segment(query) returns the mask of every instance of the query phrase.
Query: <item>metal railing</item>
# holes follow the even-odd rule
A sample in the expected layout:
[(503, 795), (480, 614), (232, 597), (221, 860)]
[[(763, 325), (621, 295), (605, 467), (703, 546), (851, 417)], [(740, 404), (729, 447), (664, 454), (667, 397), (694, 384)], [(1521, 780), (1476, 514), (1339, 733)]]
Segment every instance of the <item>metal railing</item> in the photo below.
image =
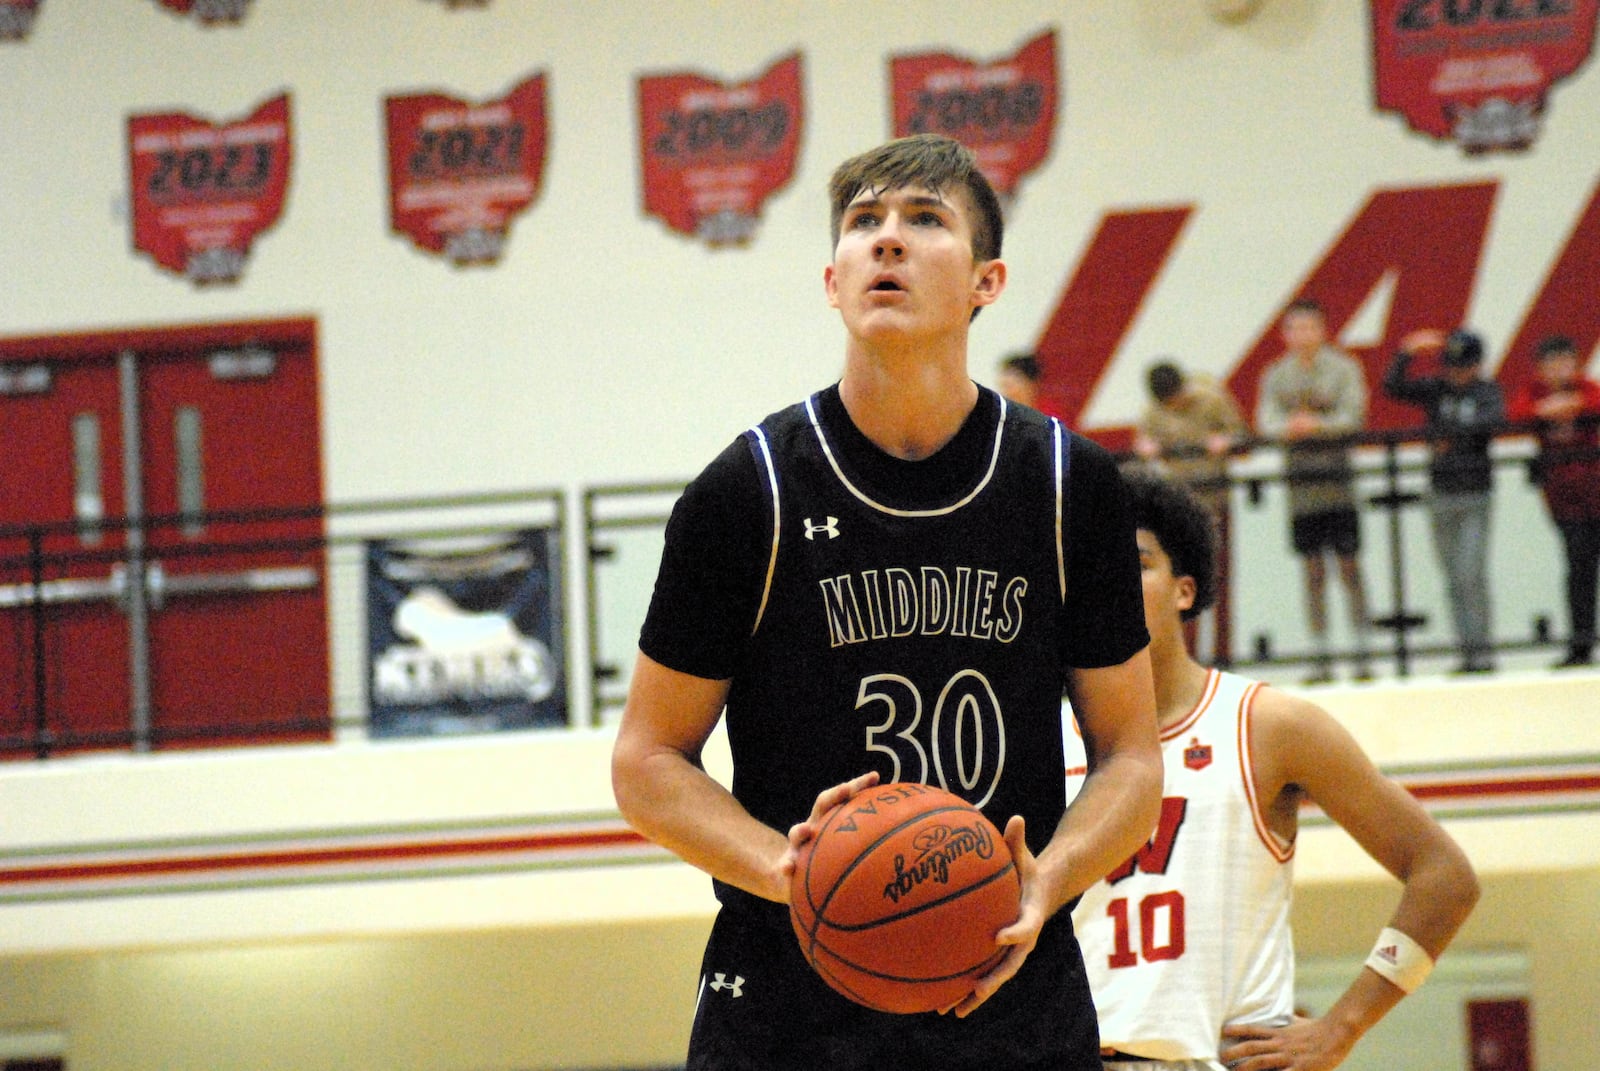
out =
[[(347, 733), (366, 735), (372, 726), (369, 558), (374, 545), (457, 548), (532, 529), (549, 529), (564, 544), (569, 507), (563, 491), (535, 490), (292, 508), (99, 518), (90, 526), (79, 522), (0, 526), (0, 757), (45, 757), (62, 752), (330, 740)], [(565, 622), (563, 555), (551, 565), (556, 619)], [(566, 682), (564, 633), (552, 655)]]
[[(588, 487), (580, 492), (576, 556), (565, 553), (570, 510), (566, 491), (545, 490), (376, 501), (315, 507), (94, 520), (94, 533), (74, 522), (0, 527), (0, 757), (45, 757), (66, 752), (369, 738), (375, 731), (373, 630), (380, 625), (370, 579), (374, 546), (462, 548), (537, 528), (556, 532), (547, 598), (554, 614), (549, 656), (566, 685), (559, 725), (600, 726), (613, 722), (622, 707), (672, 505), (684, 483), (660, 481)], [(1375, 641), (1370, 651), (1379, 675), (1401, 678), (1442, 669), (1458, 655), (1430, 535), (1419, 521), (1429, 488), (1428, 451), (1415, 429), (1349, 437), (1364, 537), (1361, 556)], [(1269, 680), (1313, 665), (1319, 653), (1308, 641), (1298, 560), (1291, 551), (1281, 445), (1244, 443), (1225, 465), (1232, 526), (1230, 582), (1234, 645), (1216, 659)], [(1519, 429), (1509, 429), (1492, 446), (1493, 512), (1490, 546), (1494, 652), (1506, 661), (1543, 656), (1565, 639), (1564, 565), (1558, 539), (1532, 475), (1538, 445)], [(1330, 613), (1333, 658), (1349, 665), (1359, 655), (1342, 613)], [(1342, 591), (1328, 583), (1330, 610), (1341, 610)], [(575, 654), (568, 634), (585, 639)], [(482, 668), (468, 656), (466, 674)]]

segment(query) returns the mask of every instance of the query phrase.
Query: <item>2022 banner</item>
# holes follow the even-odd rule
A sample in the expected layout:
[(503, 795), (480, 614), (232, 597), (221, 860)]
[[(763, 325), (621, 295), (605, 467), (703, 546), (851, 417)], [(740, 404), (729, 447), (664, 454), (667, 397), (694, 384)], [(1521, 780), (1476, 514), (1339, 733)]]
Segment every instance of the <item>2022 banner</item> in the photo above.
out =
[(1377, 107), (1402, 114), (1412, 129), (1437, 139), (1453, 141), (1467, 154), (1528, 150), (1539, 136), (1551, 88), (1581, 67), (1592, 51), (1600, 0), (1371, 0)]

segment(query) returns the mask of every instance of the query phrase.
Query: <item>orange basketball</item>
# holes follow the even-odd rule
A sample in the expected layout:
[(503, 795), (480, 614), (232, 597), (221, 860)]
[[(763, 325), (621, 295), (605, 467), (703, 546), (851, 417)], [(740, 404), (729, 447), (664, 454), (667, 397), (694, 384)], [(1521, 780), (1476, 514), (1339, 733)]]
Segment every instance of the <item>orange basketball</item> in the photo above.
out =
[(886, 1012), (911, 1013), (937, 1010), (958, 1003), (1003, 953), (994, 936), (1019, 916), (1020, 884), (1009, 848), (992, 823), (974, 807), (949, 792), (921, 783), (892, 783), (869, 788), (825, 815), (819, 835), (801, 849), (791, 884), (790, 918), (807, 960), (832, 988), (860, 1004)]

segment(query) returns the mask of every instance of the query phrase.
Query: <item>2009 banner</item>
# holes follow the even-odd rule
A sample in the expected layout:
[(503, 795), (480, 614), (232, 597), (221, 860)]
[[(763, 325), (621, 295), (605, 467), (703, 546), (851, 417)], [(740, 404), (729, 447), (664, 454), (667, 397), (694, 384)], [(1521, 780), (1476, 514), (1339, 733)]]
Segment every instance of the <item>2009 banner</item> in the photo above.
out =
[(512, 219), (527, 209), (540, 192), (546, 153), (546, 77), (542, 73), (518, 84), (502, 99), (475, 104), (438, 94), (389, 97), (386, 103), (392, 229), (409, 236), (416, 247), (446, 257), (458, 265), (492, 263), (501, 258)]
[(165, 113), (130, 117), (128, 127), (134, 248), (151, 256), (158, 265), (202, 285), (239, 280), (255, 237), (278, 221), (282, 211), (290, 168), (290, 113), (287, 93), (265, 103), (248, 117), (233, 123), (216, 124), (182, 113)]
[(1537, 139), (1553, 85), (1574, 73), (1591, 54), (1600, 0), (1371, 0), (1377, 107), (1402, 113), (1413, 129), (1440, 140), (1455, 141), (1467, 154), (1527, 150)]
[(638, 82), (640, 151), (645, 209), (680, 233), (696, 237), (712, 246), (744, 245), (753, 239), (764, 202), (793, 177), (803, 117), (800, 83), (801, 59), (798, 53), (777, 62), (756, 79), (733, 86), (690, 73), (641, 77)]
[(367, 569), (370, 729), (374, 737), (456, 734), (563, 725), (567, 723), (559, 535), (554, 529), (537, 528), (505, 533), (503, 538), (466, 548), (435, 542), (374, 541), (368, 544)]

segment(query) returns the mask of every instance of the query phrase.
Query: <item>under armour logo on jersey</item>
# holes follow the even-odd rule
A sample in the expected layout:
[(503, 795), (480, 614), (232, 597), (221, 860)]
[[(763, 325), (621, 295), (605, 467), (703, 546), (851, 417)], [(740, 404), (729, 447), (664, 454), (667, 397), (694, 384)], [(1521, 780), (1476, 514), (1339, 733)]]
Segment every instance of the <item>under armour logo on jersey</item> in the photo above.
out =
[(729, 989), (733, 998), (742, 997), (742, 984), (745, 980), (740, 976), (736, 975), (735, 979), (731, 982), (727, 981), (724, 972), (715, 972), (713, 981), (708, 985), (712, 990), (720, 992), (725, 989)]
[(805, 538), (809, 541), (813, 541), (818, 533), (826, 533), (830, 540), (839, 537), (838, 518), (833, 516), (827, 516), (824, 524), (814, 524), (809, 516), (804, 518), (805, 530)]

